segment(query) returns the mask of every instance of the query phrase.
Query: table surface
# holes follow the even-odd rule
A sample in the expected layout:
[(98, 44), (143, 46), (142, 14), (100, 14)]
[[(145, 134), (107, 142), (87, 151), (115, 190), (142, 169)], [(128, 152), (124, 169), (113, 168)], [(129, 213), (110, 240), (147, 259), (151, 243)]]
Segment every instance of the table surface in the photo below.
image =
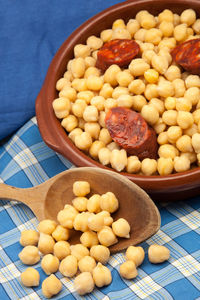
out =
[[(112, 255), (107, 265), (111, 271), (113, 279), (111, 285), (99, 289), (95, 288), (92, 294), (81, 297), (75, 292), (73, 285), (73, 279), (64, 278), (58, 271), (56, 275), (61, 281), (63, 285), (62, 291), (53, 299), (101, 299), (105, 300), (112, 299), (122, 299), (126, 300), (139, 299), (168, 299), (184, 300), (200, 299), (200, 196), (180, 202), (164, 203), (158, 205), (161, 216), (161, 229), (152, 237), (140, 245), (145, 249), (145, 259), (142, 265), (138, 269), (138, 276), (132, 280), (126, 280), (121, 278), (119, 274), (119, 267), (121, 263), (125, 261), (123, 252)], [(53, 176), (67, 169), (74, 167), (70, 162), (46, 146), (41, 137), (37, 125), (35, 116), (28, 122), (14, 135), (5, 143), (0, 148), (0, 181), (13, 186), (24, 188), (38, 185)], [(21, 285), (20, 274), (27, 267), (19, 260), (18, 255), (22, 248), (19, 241), (21, 231), (28, 229), (36, 229), (38, 224), (37, 220), (29, 208), (22, 204), (1, 199), (0, 204), (0, 299), (5, 300), (10, 299), (14, 300), (21, 299), (45, 299), (42, 294), (41, 287), (41, 283), (47, 276), (43, 271), (39, 262), (34, 267), (39, 271), (41, 280), (39, 286), (35, 288), (27, 288)], [(171, 251), (170, 259), (164, 263), (155, 265), (149, 262), (147, 256), (148, 247), (154, 243), (167, 246)]]

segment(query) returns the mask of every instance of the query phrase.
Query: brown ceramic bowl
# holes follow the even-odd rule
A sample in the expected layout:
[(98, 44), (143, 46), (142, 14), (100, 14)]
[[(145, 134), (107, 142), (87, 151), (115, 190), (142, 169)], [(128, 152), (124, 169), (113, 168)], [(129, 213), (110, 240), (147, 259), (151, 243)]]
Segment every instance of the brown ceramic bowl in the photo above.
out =
[[(92, 159), (79, 150), (75, 146), (68, 137), (65, 131), (61, 126), (60, 122), (55, 116), (52, 107), (52, 101), (57, 98), (56, 83), (58, 79), (62, 77), (65, 71), (68, 60), (73, 57), (73, 49), (76, 44), (85, 42), (88, 36), (93, 35), (97, 35), (103, 30), (107, 28), (111, 28), (113, 21), (119, 18), (126, 20), (133, 18), (138, 11), (145, 9), (153, 14), (157, 14), (166, 8), (170, 9), (175, 13), (180, 13), (185, 9), (192, 8), (200, 15), (200, 0), (134, 0), (132, 1), (126, 1), (111, 7), (98, 14), (90, 19), (77, 29), (71, 35), (62, 45), (54, 57), (50, 66), (43, 85), (36, 102), (36, 114), (40, 132), (45, 142), (48, 146), (68, 159), (77, 166), (84, 166), (106, 168), (98, 162)], [(175, 200), (187, 198), (195, 195), (200, 194), (200, 167), (182, 173), (178, 173), (166, 176), (150, 176), (134, 175), (123, 172), (121, 173), (149, 193), (154, 200)]]

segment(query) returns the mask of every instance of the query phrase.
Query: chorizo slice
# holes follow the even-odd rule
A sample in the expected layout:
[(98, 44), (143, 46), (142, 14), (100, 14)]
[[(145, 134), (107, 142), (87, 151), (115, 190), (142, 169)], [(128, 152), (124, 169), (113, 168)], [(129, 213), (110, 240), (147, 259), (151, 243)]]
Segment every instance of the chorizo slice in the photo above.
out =
[(130, 109), (125, 108), (121, 107), (115, 107), (117, 108), (112, 108), (107, 112), (105, 120), (106, 126), (113, 140), (129, 153), (129, 154), (138, 156), (139, 159), (150, 158), (157, 158), (157, 153), (158, 147), (156, 134), (153, 128), (150, 127), (140, 114), (135, 112)]
[(111, 65), (113, 64), (117, 64), (118, 66), (123, 67), (127, 66), (135, 56), (139, 53), (140, 49), (139, 45), (133, 40), (125, 39), (115, 39), (105, 43), (99, 50), (97, 53), (97, 58), (96, 67), (104, 71)]
[(174, 61), (185, 69), (193, 74), (200, 74), (200, 37), (199, 39), (195, 39), (189, 40), (180, 44), (174, 48), (171, 52), (172, 57)]

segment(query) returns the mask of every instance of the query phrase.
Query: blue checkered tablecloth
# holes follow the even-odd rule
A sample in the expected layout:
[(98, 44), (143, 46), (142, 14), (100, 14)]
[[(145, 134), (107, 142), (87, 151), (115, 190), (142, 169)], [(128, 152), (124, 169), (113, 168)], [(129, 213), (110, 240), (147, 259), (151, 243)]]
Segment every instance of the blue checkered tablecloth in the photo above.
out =
[[(93, 293), (81, 298), (74, 290), (73, 283), (73, 279), (64, 278), (58, 271), (55, 275), (62, 280), (63, 286), (62, 291), (53, 299), (103, 299), (101, 300), (118, 299), (130, 300), (137, 299), (152, 299), (156, 300), (167, 299), (185, 300), (200, 299), (200, 196), (186, 201), (168, 204), (159, 204), (162, 222), (160, 231), (141, 245), (144, 249), (146, 254), (144, 262), (138, 269), (138, 276), (133, 280), (126, 280), (121, 278), (119, 274), (119, 266), (124, 260), (124, 253), (119, 253), (112, 256), (108, 265), (112, 273), (113, 280), (109, 286), (99, 289), (95, 288)], [(0, 146), (0, 182), (18, 187), (25, 188), (37, 185), (60, 172), (73, 167), (71, 163), (60, 155), (56, 153), (46, 146), (40, 135), (35, 118), (33, 118), (11, 138), (7, 142)], [(23, 247), (19, 244), (20, 232), (26, 229), (36, 229), (38, 222), (31, 210), (24, 205), (14, 202), (9, 202), (2, 199), (0, 202), (0, 300), (13, 299), (11, 300), (45, 299), (42, 294), (41, 287), (41, 283), (46, 277), (39, 263), (34, 267), (39, 271), (41, 279), (39, 287), (33, 288), (27, 288), (22, 285), (20, 281), (20, 273), (25, 270), (26, 266), (21, 263), (17, 255)], [(171, 257), (166, 263), (154, 265), (149, 262), (147, 256), (148, 246), (154, 243), (165, 245), (171, 250)]]

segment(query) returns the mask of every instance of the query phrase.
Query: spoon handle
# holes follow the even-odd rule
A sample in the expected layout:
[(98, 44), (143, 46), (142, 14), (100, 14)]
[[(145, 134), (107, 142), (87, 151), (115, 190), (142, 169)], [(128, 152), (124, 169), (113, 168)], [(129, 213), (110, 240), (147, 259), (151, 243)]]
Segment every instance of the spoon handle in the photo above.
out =
[(46, 192), (46, 188), (44, 184), (42, 185), (31, 188), (18, 188), (2, 183), (0, 185), (0, 199), (5, 199), (9, 201), (13, 200), (19, 202), (23, 203), (29, 207), (40, 221), (42, 219), (44, 218), (44, 205)]

